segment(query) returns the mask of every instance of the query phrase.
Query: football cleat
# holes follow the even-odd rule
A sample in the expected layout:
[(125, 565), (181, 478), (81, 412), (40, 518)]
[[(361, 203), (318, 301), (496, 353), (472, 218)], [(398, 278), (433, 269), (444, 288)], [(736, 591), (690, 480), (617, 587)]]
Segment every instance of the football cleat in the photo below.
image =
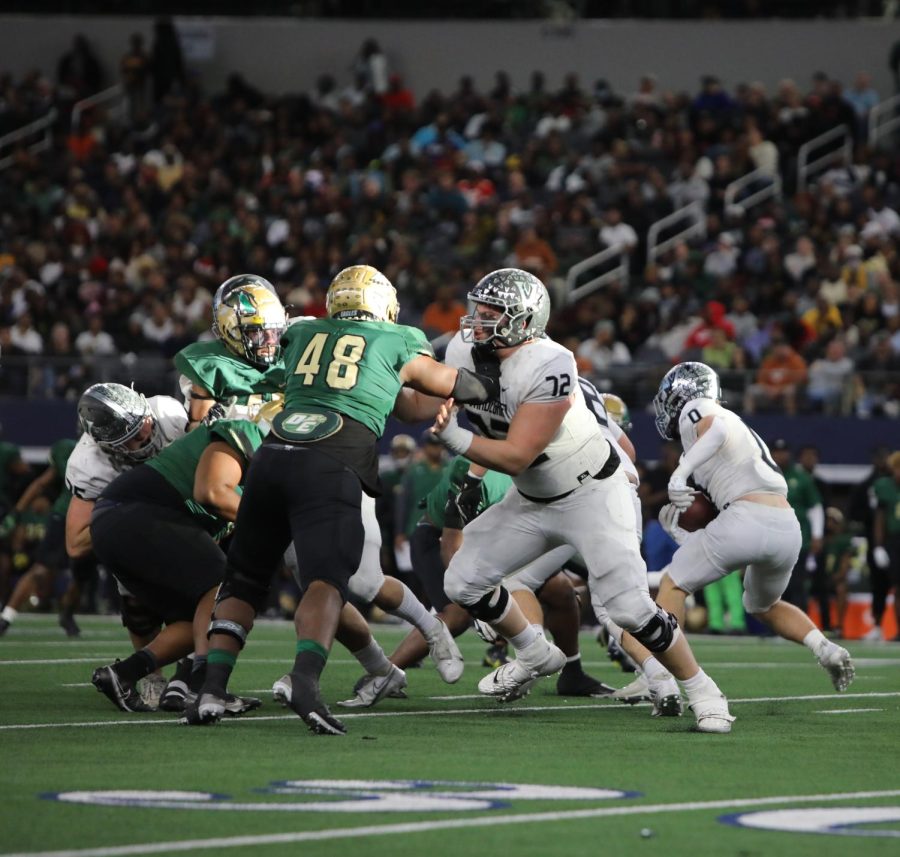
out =
[(696, 718), (696, 730), (701, 732), (725, 734), (730, 733), (735, 717), (730, 715), (726, 698), (718, 689), (714, 683), (710, 682), (710, 694), (691, 701), (690, 706)]
[(667, 672), (656, 674), (653, 678), (648, 678), (649, 695), (652, 703), (651, 716), (658, 717), (677, 717), (683, 714), (683, 703), (679, 687), (673, 676)]
[(464, 667), (463, 657), (450, 631), (442, 621), (438, 620), (440, 624), (440, 629), (432, 639), (428, 639), (429, 653), (442, 679), (447, 683), (454, 683), (458, 681), (462, 674)]
[(225, 712), (226, 699), (210, 692), (202, 692), (196, 695), (188, 694), (186, 698), (184, 711), (186, 722), (190, 725), (207, 725), (216, 723), (221, 719)]
[(483, 694), (496, 697), (502, 702), (508, 702), (525, 697), (540, 677), (556, 673), (565, 666), (566, 656), (558, 647), (546, 640), (542, 633), (538, 635), (534, 642), (519, 651), (517, 659), (505, 664), (482, 678), (478, 685), (478, 690)]
[(637, 664), (614, 639), (609, 638), (607, 644), (607, 655), (610, 660), (618, 664), (623, 672), (632, 673), (636, 672), (637, 668)]
[(276, 703), (286, 706), (290, 703), (292, 686), (290, 674), (286, 674), (274, 682), (272, 689), (273, 699)]
[(495, 644), (491, 646), (486, 650), (482, 660), (482, 665), (486, 667), (496, 668), (509, 662), (507, 645), (505, 641), (504, 642)]
[(160, 699), (159, 708), (166, 711), (175, 712), (184, 711), (186, 698), (189, 691), (187, 684), (180, 680), (174, 678), (169, 681), (164, 690)]
[(11, 626), (11, 624), (8, 620), (0, 618), (0, 636), (3, 636), (8, 630)]
[(130, 713), (148, 712), (153, 710), (142, 699), (136, 687), (132, 684), (122, 681), (115, 670), (113, 665), (97, 668), (92, 675), (92, 684), (121, 710)]
[(829, 674), (835, 690), (842, 692), (846, 690), (852, 682), (855, 676), (855, 669), (849, 652), (831, 641), (827, 641), (819, 647), (817, 654), (817, 661)]
[(400, 694), (404, 699), (406, 695), (404, 689), (407, 685), (406, 675), (403, 670), (392, 664), (391, 669), (387, 676), (365, 675), (354, 687), (354, 697), (337, 703), (340, 707), (351, 708), (359, 708), (372, 707), (383, 698)]
[(651, 701), (651, 695), (648, 681), (643, 674), (637, 674), (634, 680), (627, 685), (613, 692), (612, 697), (625, 703), (632, 705), (640, 702)]
[(346, 728), (342, 722), (333, 716), (327, 706), (321, 699), (317, 683), (309, 678), (295, 673), (291, 673), (291, 696), (288, 706), (300, 716), (313, 733), (323, 735), (346, 735)]
[(557, 694), (561, 696), (590, 697), (603, 697), (612, 695), (616, 689), (582, 672), (568, 676), (564, 670), (557, 681)]
[(161, 698), (167, 683), (165, 677), (156, 672), (150, 674), (136, 683), (136, 687), (142, 699), (151, 709), (156, 710), (160, 707)]
[(81, 631), (72, 613), (66, 612), (61, 612), (58, 616), (58, 622), (60, 626), (64, 631), (68, 637), (72, 638), (80, 636)]

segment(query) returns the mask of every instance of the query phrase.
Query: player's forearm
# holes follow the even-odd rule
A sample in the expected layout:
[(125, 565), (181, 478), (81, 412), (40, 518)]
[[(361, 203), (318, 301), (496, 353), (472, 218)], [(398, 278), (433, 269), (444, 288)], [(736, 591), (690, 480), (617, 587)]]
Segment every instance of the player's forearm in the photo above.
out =
[(504, 473), (512, 476), (516, 476), (523, 472), (534, 461), (538, 453), (530, 449), (511, 443), (508, 439), (502, 440), (494, 440), (472, 434), (472, 443), (463, 454), (473, 462), (486, 468)]
[(195, 489), (195, 499), (224, 519), (231, 522), (235, 522), (240, 501), (240, 496), (233, 485), (221, 484), (206, 486), (200, 490)]
[(92, 542), (89, 524), (75, 533), (66, 532), (66, 551), (68, 556), (73, 559), (78, 559), (86, 556), (92, 551)]

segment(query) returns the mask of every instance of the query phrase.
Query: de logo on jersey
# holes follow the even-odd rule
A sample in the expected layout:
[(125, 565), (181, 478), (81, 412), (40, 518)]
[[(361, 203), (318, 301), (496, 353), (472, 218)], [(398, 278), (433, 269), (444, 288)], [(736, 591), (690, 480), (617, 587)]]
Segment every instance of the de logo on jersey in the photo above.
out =
[(340, 415), (332, 411), (320, 408), (306, 407), (304, 411), (283, 412), (277, 415), (273, 421), (272, 428), (273, 433), (281, 439), (293, 443), (302, 443), (318, 441), (328, 437), (340, 430), (344, 422)]

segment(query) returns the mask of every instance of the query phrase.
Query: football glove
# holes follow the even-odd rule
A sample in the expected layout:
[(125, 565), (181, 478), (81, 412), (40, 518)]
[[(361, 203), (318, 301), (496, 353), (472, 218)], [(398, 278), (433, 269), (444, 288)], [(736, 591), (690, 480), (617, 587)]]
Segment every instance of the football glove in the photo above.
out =
[(689, 534), (686, 530), (677, 525), (681, 512), (674, 504), (668, 504), (663, 506), (659, 514), (659, 522), (667, 534), (679, 545), (683, 544)]
[(884, 546), (876, 546), (873, 550), (873, 558), (876, 566), (880, 569), (887, 569), (890, 565), (890, 557)]
[(445, 508), (445, 526), (456, 529), (461, 529), (479, 514), (479, 507), (482, 501), (482, 478), (467, 474), (463, 480), (458, 491), (454, 492), (452, 488), (448, 493), (448, 498)]
[(668, 496), (672, 504), (681, 512), (685, 511), (692, 505), (694, 498), (695, 490), (689, 487), (686, 480), (675, 472), (668, 482)]

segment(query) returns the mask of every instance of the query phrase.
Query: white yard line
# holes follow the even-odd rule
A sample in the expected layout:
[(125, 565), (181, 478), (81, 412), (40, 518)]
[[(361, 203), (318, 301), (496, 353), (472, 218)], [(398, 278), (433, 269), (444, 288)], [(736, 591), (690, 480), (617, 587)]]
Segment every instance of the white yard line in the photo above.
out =
[(1, 853), (0, 857), (126, 857), (130, 855), (167, 853), (222, 848), (288, 844), (306, 842), (421, 833), (453, 829), (467, 829), (635, 815), (742, 808), (782, 804), (834, 802), (899, 797), (900, 790), (804, 795), (785, 795), (762, 798), (744, 798), (699, 802), (647, 804), (525, 814), (496, 815), (462, 819), (449, 819), (309, 831), (184, 840), (65, 850)]
[(885, 710), (881, 708), (852, 708), (850, 709), (838, 709), (820, 710), (813, 712), (819, 714), (829, 714), (833, 715), (840, 714), (854, 714), (870, 712), (879, 712)]
[[(588, 703), (562, 704), (550, 706), (508, 706), (500, 705), (471, 709), (452, 709), (432, 711), (413, 710), (409, 711), (373, 711), (346, 713), (336, 707), (335, 712), (341, 719), (414, 717), (496, 714), (511, 712), (570, 712), (574, 710), (622, 710), (625, 704), (610, 700), (602, 703)], [(62, 723), (37, 723), (0, 725), (0, 731), (39, 729), (52, 729), (142, 725), (179, 725), (183, 722), (175, 718), (129, 718), (127, 719)], [(729, 699), (729, 704), (746, 704), (776, 702), (831, 700), (838, 698), (834, 693), (796, 696), (740, 698)], [(248, 716), (222, 719), (222, 724), (247, 723), (278, 720), (298, 720), (294, 713), (283, 715)], [(840, 695), (839, 699), (851, 699), (855, 698), (870, 699), (900, 697), (899, 692), (845, 693)], [(453, 700), (471, 698), (465, 696), (447, 698)], [(642, 707), (648, 704), (640, 704), (632, 707)]]

